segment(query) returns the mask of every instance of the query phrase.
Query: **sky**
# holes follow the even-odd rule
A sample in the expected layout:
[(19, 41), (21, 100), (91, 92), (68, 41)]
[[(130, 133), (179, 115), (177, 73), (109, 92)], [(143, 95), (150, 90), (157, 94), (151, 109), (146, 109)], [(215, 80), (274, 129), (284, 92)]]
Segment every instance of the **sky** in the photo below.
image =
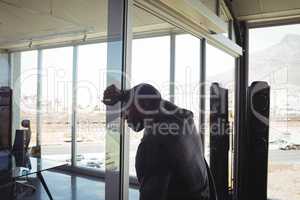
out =
[(295, 34), (300, 35), (300, 27), (299, 23), (294, 25), (288, 25), (271, 27), (263, 28), (250, 29), (249, 36), (249, 44), (250, 48), (249, 49), (250, 53), (252, 53), (258, 51), (263, 50), (276, 44), (280, 42), (286, 35), (291, 34)]

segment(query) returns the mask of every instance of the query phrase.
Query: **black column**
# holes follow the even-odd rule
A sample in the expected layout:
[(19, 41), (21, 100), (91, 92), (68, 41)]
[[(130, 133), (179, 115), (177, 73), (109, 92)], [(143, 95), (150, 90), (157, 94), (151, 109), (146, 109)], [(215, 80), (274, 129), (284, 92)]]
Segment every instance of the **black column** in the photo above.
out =
[(202, 38), (201, 40), (200, 38), (200, 89), (200, 101), (199, 126), (199, 132), (200, 132), (203, 145), (203, 154), (205, 154), (205, 118), (206, 96), (206, 90), (205, 92), (206, 86), (205, 88), (206, 80), (206, 39)]
[(246, 122), (247, 98), (248, 76), (248, 52), (249, 48), (248, 39), (249, 38), (248, 29), (246, 22), (241, 22), (240, 24), (236, 24), (236, 30), (239, 30), (236, 35), (238, 44), (243, 47), (243, 54), (240, 58), (236, 59), (236, 97), (235, 114), (236, 118), (235, 127), (236, 132), (235, 137), (234, 172), (234, 193), (235, 199), (240, 200), (247, 200), (247, 167), (246, 162), (248, 137), (246, 129), (247, 125)]

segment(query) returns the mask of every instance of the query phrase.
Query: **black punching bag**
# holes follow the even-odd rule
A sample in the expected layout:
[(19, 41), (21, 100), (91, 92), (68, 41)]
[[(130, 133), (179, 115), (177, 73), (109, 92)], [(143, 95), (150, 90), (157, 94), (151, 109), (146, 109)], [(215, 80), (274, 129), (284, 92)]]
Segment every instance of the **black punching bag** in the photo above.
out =
[(248, 164), (248, 195), (249, 199), (254, 200), (267, 200), (267, 186), (268, 164), (268, 154), (269, 132), (269, 121), (270, 99), (270, 86), (265, 82), (261, 82), (253, 82), (248, 89), (247, 117), (247, 121), (248, 148), (247, 160)]
[(228, 90), (220, 87), (218, 83), (212, 83), (210, 90), (210, 167), (215, 183), (218, 199), (223, 200), (228, 200), (228, 184), (229, 180), (228, 165), (229, 143), (229, 132), (228, 109)]

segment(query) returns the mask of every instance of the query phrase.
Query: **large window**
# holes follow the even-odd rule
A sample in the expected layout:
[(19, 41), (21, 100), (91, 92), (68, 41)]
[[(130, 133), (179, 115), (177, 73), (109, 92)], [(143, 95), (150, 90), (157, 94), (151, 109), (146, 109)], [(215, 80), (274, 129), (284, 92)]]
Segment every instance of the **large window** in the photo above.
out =
[(106, 120), (105, 107), (103, 103), (101, 103), (102, 95), (106, 86), (107, 50), (107, 43), (101, 43), (99, 44), (83, 45), (78, 47), (78, 60), (77, 107), (77, 165), (81, 166), (105, 169), (105, 126)]
[(299, 80), (300, 72), (299, 66), (300, 48), (300, 25), (287, 25), (282, 26), (263, 28), (250, 29), (250, 40), (249, 76), (250, 84), (254, 81), (267, 81), (271, 88), (270, 101), (270, 118), (269, 141), (268, 195), (268, 199), (276, 199), (280, 200), (287, 199), (293, 200), (300, 199), (300, 195), (299, 191), (300, 185), (300, 176), (299, 172), (300, 168), (300, 147), (300, 136), (299, 132), (300, 128), (300, 110), (299, 101), (300, 97), (299, 88), (300, 84)]
[[(194, 112), (196, 127), (199, 122), (199, 103), (200, 97), (199, 90), (200, 76), (200, 39), (199, 39), (188, 34), (175, 35), (174, 45), (175, 51), (174, 57), (171, 57), (170, 51), (171, 45), (171, 36), (156, 37), (141, 39), (137, 39), (133, 41), (132, 61), (131, 78), (131, 85), (133, 86), (140, 83), (149, 83), (153, 85), (161, 92), (164, 99), (170, 100), (170, 73), (175, 70), (175, 76), (174, 85), (175, 89), (174, 93), (175, 104), (183, 108), (188, 109)], [(136, 133), (130, 130), (130, 175), (135, 175), (135, 157), (138, 146), (143, 135), (143, 133)], [(171, 66), (171, 59), (174, 59), (174, 66)], [(160, 48), (157, 48), (158, 44)]]
[(175, 61), (175, 104), (183, 108), (190, 110), (194, 113), (194, 118), (196, 126), (199, 130), (198, 124), (199, 126), (200, 100), (200, 39), (188, 34), (176, 35), (176, 43), (175, 48), (176, 46)]
[(53, 158), (65, 160), (71, 158), (71, 119), (72, 97), (72, 91), (73, 53), (73, 47), (65, 47), (61, 48), (43, 50), (42, 73), (42, 91), (41, 100), (42, 98), (41, 115), (42, 122), (41, 131), (41, 142), (43, 146), (42, 151), (43, 154)]

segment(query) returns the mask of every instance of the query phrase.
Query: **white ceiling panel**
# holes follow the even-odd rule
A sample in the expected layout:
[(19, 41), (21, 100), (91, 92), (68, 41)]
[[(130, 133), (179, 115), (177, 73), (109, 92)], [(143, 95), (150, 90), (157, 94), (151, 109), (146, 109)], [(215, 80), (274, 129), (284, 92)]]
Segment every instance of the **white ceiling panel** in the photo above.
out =
[(274, 12), (290, 10), (296, 9), (300, 9), (300, 1), (298, 0), (261, 0), (262, 2), (263, 10), (266, 12)]
[(48, 13), (50, 12), (51, 4), (52, 0), (0, 0), (3, 4), (5, 4), (21, 8), (28, 9), (26, 10), (31, 11), (34, 13), (38, 12), (43, 13)]
[(300, 16), (300, 0), (233, 0), (232, 3), (233, 8), (235, 13), (236, 14), (238, 19), (245, 20), (262, 20), (260, 21), (266, 20), (284, 18), (295, 18)]
[(51, 34), (63, 31), (73, 31), (79, 28), (64, 20), (45, 14), (39, 14), (31, 12), (27, 12), (29, 10), (18, 7), (16, 7), (6, 4), (0, 4), (0, 42), (24, 39), (28, 37), (40, 37), (46, 34)]
[[(9, 46), (8, 44), (15, 43), (27, 42), (52, 38), (54, 37), (61, 38), (67, 35), (75, 35), (87, 33), (105, 36), (107, 27), (107, 4), (108, 0), (0, 0), (0, 49)], [(134, 31), (148, 32), (151, 28), (155, 31), (161, 29), (163, 30), (174, 27), (166, 23), (143, 10), (136, 8), (133, 11), (134, 18), (133, 16)]]
[(70, 22), (79, 26), (84, 27), (88, 30), (96, 31), (101, 32), (105, 32), (107, 25), (107, 0), (53, 0), (53, 15)]
[(235, 13), (237, 16), (248, 15), (252, 15), (250, 14), (261, 12), (261, 7), (259, 1), (260, 0), (233, 0), (233, 5)]

